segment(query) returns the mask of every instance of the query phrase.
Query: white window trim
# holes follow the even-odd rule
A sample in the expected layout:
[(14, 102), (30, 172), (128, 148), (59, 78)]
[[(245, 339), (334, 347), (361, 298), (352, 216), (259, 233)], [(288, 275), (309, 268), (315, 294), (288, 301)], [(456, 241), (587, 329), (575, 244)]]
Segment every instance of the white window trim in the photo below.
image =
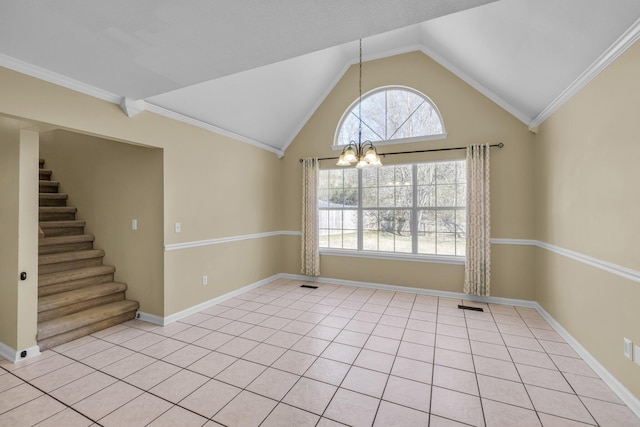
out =
[(340, 131), (345, 120), (352, 110), (358, 103), (361, 99), (365, 99), (378, 93), (390, 90), (402, 90), (411, 92), (422, 98), (429, 103), (438, 116), (443, 130), (442, 134), (424, 135), (415, 137), (373, 141), (376, 146), (428, 141), (433, 140), (442, 140), (448, 137), (443, 117), (435, 103), (425, 94), (411, 87), (399, 85), (390, 85), (376, 88), (366, 93), (351, 103), (343, 113), (339, 121), (334, 134), (332, 149), (337, 151), (342, 149), (345, 145), (336, 145)]
[(420, 262), (446, 264), (461, 265), (465, 264), (466, 256), (440, 255), (416, 254), (377, 251), (363, 251), (343, 249), (320, 248), (320, 255), (363, 258), (402, 261)]

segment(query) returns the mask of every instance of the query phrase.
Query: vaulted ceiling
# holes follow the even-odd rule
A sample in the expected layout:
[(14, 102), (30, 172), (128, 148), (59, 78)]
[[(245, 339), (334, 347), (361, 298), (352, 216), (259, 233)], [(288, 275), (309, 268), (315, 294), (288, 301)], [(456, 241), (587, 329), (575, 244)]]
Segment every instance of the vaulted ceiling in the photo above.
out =
[(640, 0), (455, 0), (279, 0), (275, 1), (197, 0), (178, 2), (171, 0), (65, 0), (26, 0), (0, 3), (0, 65), (114, 102), (127, 98), (130, 113), (142, 108), (218, 132), (282, 155), (297, 133), (351, 64), (358, 62), (358, 38), (364, 38), (365, 61), (420, 49), (528, 125), (536, 126), (561, 103), (640, 36)]

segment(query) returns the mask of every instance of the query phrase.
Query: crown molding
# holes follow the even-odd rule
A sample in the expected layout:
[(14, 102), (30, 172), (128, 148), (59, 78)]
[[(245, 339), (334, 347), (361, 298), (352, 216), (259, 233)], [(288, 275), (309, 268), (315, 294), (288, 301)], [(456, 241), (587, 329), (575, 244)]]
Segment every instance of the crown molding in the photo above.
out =
[(129, 99), (62, 75), (28, 63), (6, 55), (0, 54), (0, 66), (83, 94), (120, 106), (128, 117), (132, 117), (142, 111), (146, 110), (168, 118), (207, 130), (214, 133), (229, 137), (275, 154), (280, 158), (284, 157), (284, 152), (261, 142), (232, 132), (159, 106), (140, 100), (133, 101)]
[(541, 124), (563, 105), (624, 52), (640, 38), (640, 19), (638, 19), (601, 55), (575, 80), (559, 95), (536, 117), (529, 124), (530, 128), (536, 128)]

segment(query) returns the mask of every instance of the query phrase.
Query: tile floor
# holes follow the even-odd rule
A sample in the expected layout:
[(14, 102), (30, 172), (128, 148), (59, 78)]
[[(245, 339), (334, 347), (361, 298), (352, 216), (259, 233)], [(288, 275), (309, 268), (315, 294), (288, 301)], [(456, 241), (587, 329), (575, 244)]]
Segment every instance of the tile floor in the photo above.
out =
[(640, 426), (640, 421), (534, 309), (477, 303), (485, 312), (459, 310), (457, 300), (320, 283), (318, 289), (301, 288), (302, 281), (280, 279), (164, 327), (134, 320), (60, 346), (17, 364), (0, 361), (0, 426), (146, 426), (422, 426)]

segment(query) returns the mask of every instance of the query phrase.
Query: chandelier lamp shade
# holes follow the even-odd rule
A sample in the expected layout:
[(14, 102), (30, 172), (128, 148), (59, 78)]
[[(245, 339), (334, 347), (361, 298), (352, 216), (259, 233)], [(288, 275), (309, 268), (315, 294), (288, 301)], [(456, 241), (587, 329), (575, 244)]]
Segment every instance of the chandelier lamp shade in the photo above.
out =
[(351, 140), (343, 149), (337, 163), (338, 166), (350, 166), (355, 163), (355, 168), (362, 168), (372, 166), (383, 166), (376, 148), (370, 140), (362, 141), (362, 117), (361, 113), (362, 97), (362, 38), (359, 41), (359, 88), (358, 111), (358, 142)]

